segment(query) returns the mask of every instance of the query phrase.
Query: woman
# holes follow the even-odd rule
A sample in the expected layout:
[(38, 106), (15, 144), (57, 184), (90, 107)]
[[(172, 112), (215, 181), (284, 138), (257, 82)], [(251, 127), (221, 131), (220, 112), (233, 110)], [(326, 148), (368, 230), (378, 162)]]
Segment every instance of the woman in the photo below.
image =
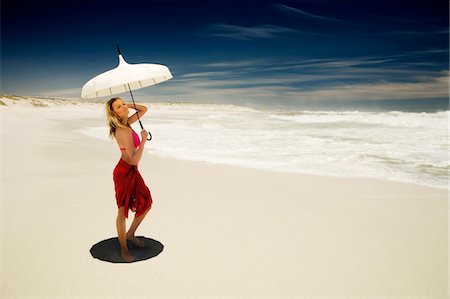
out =
[[(139, 172), (137, 166), (141, 158), (147, 138), (148, 134), (145, 130), (141, 130), (141, 141), (130, 125), (143, 116), (147, 110), (146, 106), (136, 105), (137, 112), (130, 117), (128, 117), (129, 108), (133, 108), (133, 105), (125, 103), (121, 98), (116, 97), (109, 100), (106, 105), (106, 113), (110, 131), (109, 134), (111, 138), (115, 138), (119, 146), (121, 153), (121, 157), (113, 172), (113, 177), (115, 188), (115, 194), (118, 211), (116, 222), (118, 237), (121, 249), (121, 256), (127, 262), (131, 262), (136, 259), (129, 253), (127, 246), (127, 240), (129, 240), (139, 247), (144, 247), (143, 242), (135, 237), (135, 232), (138, 227), (150, 209), (152, 204), (152, 199), (150, 191), (146, 185)], [(125, 221), (128, 216), (129, 209), (136, 213), (128, 232), (126, 232), (126, 226)]]

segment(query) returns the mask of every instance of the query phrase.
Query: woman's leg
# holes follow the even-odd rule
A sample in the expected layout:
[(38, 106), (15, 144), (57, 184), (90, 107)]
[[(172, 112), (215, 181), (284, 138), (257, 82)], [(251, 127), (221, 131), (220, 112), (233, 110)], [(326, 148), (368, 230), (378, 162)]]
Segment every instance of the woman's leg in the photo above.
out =
[(122, 208), (119, 208), (117, 217), (116, 222), (118, 237), (121, 249), (121, 255), (123, 259), (127, 262), (131, 262), (135, 260), (133, 256), (129, 254), (127, 245), (126, 240), (126, 219), (124, 214), (125, 210), (125, 207), (120, 207)]
[(149, 211), (151, 207), (149, 207), (143, 214), (138, 217), (134, 217), (133, 221), (127, 233), (126, 234), (126, 238), (132, 241), (136, 246), (140, 247), (144, 247), (144, 243), (142, 241), (135, 237), (135, 233), (140, 224), (145, 217), (146, 215)]

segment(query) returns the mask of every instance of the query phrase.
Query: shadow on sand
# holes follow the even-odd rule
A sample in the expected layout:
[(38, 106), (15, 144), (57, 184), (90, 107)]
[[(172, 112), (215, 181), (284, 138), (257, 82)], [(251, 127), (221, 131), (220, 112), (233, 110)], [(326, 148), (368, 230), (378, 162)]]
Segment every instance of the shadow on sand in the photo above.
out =
[[(119, 242), (117, 237), (114, 238), (106, 239), (92, 246), (90, 252), (93, 257), (103, 261), (114, 263), (126, 263), (122, 258), (120, 254), (120, 247)], [(136, 246), (131, 242), (127, 240), (128, 247), (130, 254), (136, 258), (135, 262), (146, 260), (152, 258), (156, 256), (163, 251), (164, 246), (158, 241), (140, 236), (137, 237), (144, 242), (145, 246), (144, 248), (140, 248)]]

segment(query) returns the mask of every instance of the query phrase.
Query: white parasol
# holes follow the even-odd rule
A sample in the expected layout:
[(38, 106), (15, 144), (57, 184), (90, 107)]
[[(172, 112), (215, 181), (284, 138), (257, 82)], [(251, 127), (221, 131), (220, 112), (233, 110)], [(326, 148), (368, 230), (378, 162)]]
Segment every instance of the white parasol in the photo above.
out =
[[(119, 57), (119, 65), (115, 68), (100, 74), (88, 81), (82, 88), (81, 97), (87, 99), (113, 95), (129, 91), (131, 95), (134, 106), (135, 104), (134, 99), (131, 91), (163, 82), (173, 78), (171, 73), (167, 66), (156, 64), (128, 64), (124, 59), (121, 53), (118, 44), (117, 46)], [(143, 127), (138, 114), (137, 114), (140, 125), (143, 130)], [(149, 141), (152, 138), (149, 131)]]

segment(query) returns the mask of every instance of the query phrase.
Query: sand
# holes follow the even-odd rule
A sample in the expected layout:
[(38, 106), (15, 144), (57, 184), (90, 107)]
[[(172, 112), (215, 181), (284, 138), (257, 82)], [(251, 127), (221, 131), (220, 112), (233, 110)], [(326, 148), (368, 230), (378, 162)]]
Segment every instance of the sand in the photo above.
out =
[[(89, 251), (94, 244), (116, 236), (115, 221), (117, 211), (111, 172), (121, 156), (116, 143), (88, 138), (76, 131), (84, 126), (104, 125), (103, 106), (98, 104), (34, 106), (28, 102), (2, 99), (8, 106), (0, 106), (1, 120), (1, 276), (0, 295), (5, 298), (26, 297), (58, 297), (245, 298), (362, 297), (409, 297), (448, 298), (448, 191), (410, 184), (363, 178), (342, 178), (273, 172), (206, 163), (167, 159), (145, 153), (138, 167), (154, 198), (154, 205), (136, 234), (162, 242), (164, 249), (157, 257), (131, 264), (113, 264), (94, 259)], [(151, 118), (151, 107), (146, 117)], [(145, 145), (151, 148), (153, 140)]]

